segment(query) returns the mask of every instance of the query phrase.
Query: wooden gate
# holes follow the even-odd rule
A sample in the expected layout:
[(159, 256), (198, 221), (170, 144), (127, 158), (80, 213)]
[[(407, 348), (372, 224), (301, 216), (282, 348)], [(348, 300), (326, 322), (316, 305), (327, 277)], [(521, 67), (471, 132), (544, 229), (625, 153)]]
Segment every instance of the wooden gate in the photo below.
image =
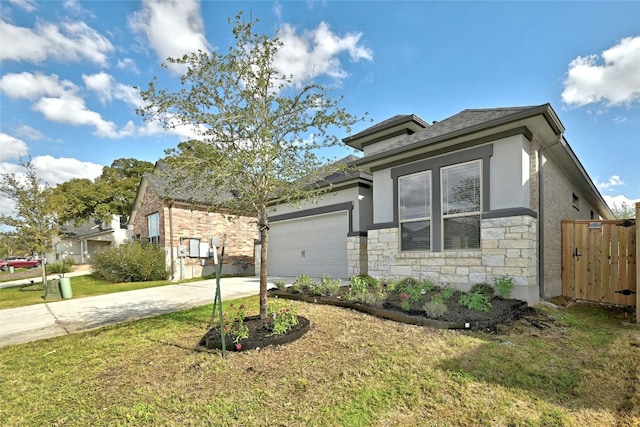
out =
[(637, 278), (636, 273), (636, 219), (616, 221), (562, 220), (562, 279), (563, 295), (572, 298), (622, 305), (636, 305)]

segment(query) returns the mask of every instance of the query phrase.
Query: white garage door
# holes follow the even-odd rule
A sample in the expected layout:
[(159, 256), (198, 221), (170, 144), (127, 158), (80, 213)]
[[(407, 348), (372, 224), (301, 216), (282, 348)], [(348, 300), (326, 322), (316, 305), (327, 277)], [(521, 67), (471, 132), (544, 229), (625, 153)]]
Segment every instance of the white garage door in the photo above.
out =
[(269, 276), (289, 276), (293, 277), (303, 274), (316, 278), (326, 275), (336, 278), (347, 278), (347, 236), (349, 229), (348, 211), (338, 212), (272, 223), (269, 231), (268, 272)]

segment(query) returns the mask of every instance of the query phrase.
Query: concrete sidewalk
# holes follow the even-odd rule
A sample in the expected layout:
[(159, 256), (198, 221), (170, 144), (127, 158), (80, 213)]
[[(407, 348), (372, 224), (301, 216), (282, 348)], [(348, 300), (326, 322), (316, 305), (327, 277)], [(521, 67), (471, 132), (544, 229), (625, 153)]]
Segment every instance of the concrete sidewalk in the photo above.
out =
[[(104, 295), (58, 301), (16, 308), (0, 310), (0, 347), (54, 337), (76, 332), (89, 330), (105, 326), (192, 308), (212, 303), (215, 296), (215, 279), (108, 294)], [(222, 300), (229, 300), (259, 294), (259, 278), (255, 277), (221, 278)]]

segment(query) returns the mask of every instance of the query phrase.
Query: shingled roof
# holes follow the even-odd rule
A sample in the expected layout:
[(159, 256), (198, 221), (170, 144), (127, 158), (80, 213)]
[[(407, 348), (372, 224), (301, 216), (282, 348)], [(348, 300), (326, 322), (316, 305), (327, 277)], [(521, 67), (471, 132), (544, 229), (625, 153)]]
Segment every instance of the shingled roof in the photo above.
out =
[(539, 114), (548, 108), (548, 103), (543, 105), (502, 108), (480, 109), (466, 109), (450, 117), (438, 122), (414, 134), (408, 136), (386, 147), (384, 151), (392, 151), (418, 143), (422, 145), (426, 145), (465, 134), (496, 126), (523, 118)]

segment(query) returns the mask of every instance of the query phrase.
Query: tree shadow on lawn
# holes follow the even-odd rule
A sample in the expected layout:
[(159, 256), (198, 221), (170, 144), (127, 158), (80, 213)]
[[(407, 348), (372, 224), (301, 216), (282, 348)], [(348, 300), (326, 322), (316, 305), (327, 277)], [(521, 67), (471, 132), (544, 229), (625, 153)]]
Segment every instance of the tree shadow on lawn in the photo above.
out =
[(578, 314), (562, 308), (557, 312), (546, 313), (529, 307), (519, 319), (502, 324), (489, 331), (467, 333), (483, 342), (458, 357), (446, 359), (439, 364), (439, 368), (449, 373), (454, 381), (461, 382), (482, 382), (491, 383), (509, 389), (519, 389), (542, 400), (570, 409), (586, 409), (603, 410), (618, 418), (636, 420), (640, 417), (639, 388), (640, 366), (637, 361), (640, 338), (630, 339), (630, 329), (640, 330), (623, 316), (605, 316), (607, 320), (598, 325), (598, 319), (603, 319), (603, 310), (611, 312), (611, 308), (591, 307), (586, 314), (583, 306)]

